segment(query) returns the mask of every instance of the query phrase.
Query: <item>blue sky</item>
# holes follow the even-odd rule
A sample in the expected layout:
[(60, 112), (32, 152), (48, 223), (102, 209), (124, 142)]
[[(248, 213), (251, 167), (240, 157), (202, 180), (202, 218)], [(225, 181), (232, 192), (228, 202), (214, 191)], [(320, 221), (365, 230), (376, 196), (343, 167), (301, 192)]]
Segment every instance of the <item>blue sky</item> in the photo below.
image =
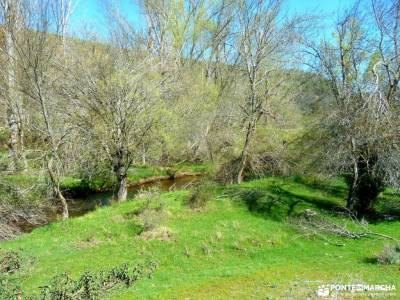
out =
[(286, 5), (287, 9), (292, 13), (317, 13), (321, 12), (330, 16), (335, 17), (337, 14), (337, 12), (344, 8), (346, 8), (354, 2), (353, 0), (287, 0)]
[[(105, 1), (101, 0), (74, 0), (76, 3), (74, 13), (71, 19), (71, 27), (72, 33), (79, 33), (83, 28), (96, 32), (100, 36), (104, 36), (106, 31), (107, 19), (105, 16), (107, 14)], [(318, 14), (322, 13), (329, 19), (334, 19), (340, 10), (347, 7), (353, 3), (353, 0), (287, 0), (285, 7), (290, 14), (298, 13), (299, 14), (305, 13)], [(143, 16), (141, 15), (139, 7), (136, 0), (111, 0), (111, 3), (120, 4), (121, 9), (121, 13), (135, 24), (139, 26), (144, 22)]]
[(87, 30), (95, 32), (101, 37), (105, 34), (107, 26), (107, 11), (108, 5), (105, 3), (112, 3), (120, 8), (122, 14), (131, 21), (139, 26), (144, 22), (140, 9), (135, 0), (110, 0), (106, 1), (102, 0), (75, 0), (74, 11), (70, 23), (72, 33), (78, 33), (82, 30)]

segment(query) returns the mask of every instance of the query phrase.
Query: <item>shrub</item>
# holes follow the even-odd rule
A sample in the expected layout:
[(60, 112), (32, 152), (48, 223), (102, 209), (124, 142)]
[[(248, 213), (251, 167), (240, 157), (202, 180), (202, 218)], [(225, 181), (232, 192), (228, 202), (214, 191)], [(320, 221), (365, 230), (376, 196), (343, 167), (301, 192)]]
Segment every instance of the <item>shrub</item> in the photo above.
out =
[(138, 199), (144, 200), (144, 205), (137, 211), (136, 216), (138, 216), (139, 221), (142, 228), (141, 233), (147, 231), (152, 230), (158, 227), (163, 223), (164, 223), (168, 215), (165, 209), (165, 203), (161, 196), (160, 190), (157, 188), (152, 188), (147, 190), (141, 190), (136, 197)]
[(14, 273), (20, 269), (21, 267), (21, 257), (19, 252), (15, 251), (7, 251), (0, 259), (0, 273), (6, 273), (10, 274)]
[(0, 180), (0, 240), (7, 239), (11, 239), (26, 229), (28, 229), (38, 225), (46, 223), (46, 210), (50, 205), (45, 199), (45, 190), (39, 181), (28, 180), (23, 177), (11, 176)]
[[(215, 180), (221, 183), (226, 184), (232, 184), (236, 182), (239, 165), (240, 160), (236, 158), (228, 161), (221, 165), (217, 171), (216, 172), (215, 176)], [(246, 165), (244, 173), (246, 174), (247, 166), (248, 165)]]
[(52, 278), (49, 285), (41, 287), (42, 291), (41, 290), (41, 295), (42, 299), (57, 299), (61, 300), (74, 299), (74, 297), (77, 293), (74, 280), (70, 278), (68, 274), (64, 273), (55, 276)]
[(7, 300), (28, 299), (22, 297), (24, 296), (20, 287), (15, 280), (10, 280), (10, 277), (7, 275), (13, 274), (20, 269), (22, 264), (21, 261), (20, 253), (15, 251), (6, 251), (0, 258), (0, 300)]
[(153, 209), (158, 211), (162, 211), (164, 209), (165, 205), (165, 204), (161, 196), (161, 192), (159, 187), (155, 186), (147, 189), (141, 189), (138, 193), (135, 198), (137, 199), (141, 199), (145, 200), (145, 205), (142, 210), (149, 209)]
[(139, 216), (141, 225), (142, 227), (142, 232), (152, 230), (158, 227), (166, 220), (167, 216), (165, 212), (161, 210), (149, 209), (146, 208), (141, 212)]
[(396, 265), (400, 264), (400, 244), (395, 244), (397, 245), (385, 245), (381, 253), (379, 253), (376, 257), (377, 263), (389, 265), (390, 264), (396, 264)]
[(174, 179), (176, 174), (178, 170), (176, 168), (168, 167), (166, 168), (165, 169), (166, 174), (171, 178), (169, 179)]
[(119, 266), (117, 266), (108, 271), (102, 271), (98, 273), (87, 272), (82, 275), (76, 280), (72, 279), (68, 274), (64, 273), (56, 276), (51, 280), (49, 285), (41, 287), (41, 299), (45, 300), (50, 299), (64, 300), (75, 299), (100, 299), (102, 295), (111, 289), (117, 286), (122, 285), (129, 287), (135, 284), (137, 280), (138, 280), (144, 276), (151, 276), (156, 266), (152, 261), (147, 268), (141, 265), (130, 265), (125, 263)]
[(213, 196), (214, 185), (211, 181), (205, 180), (204, 180), (195, 186), (185, 201), (186, 205), (193, 209), (197, 209), (205, 207), (207, 203)]
[(1, 278), (0, 279), (0, 300), (13, 300), (26, 299), (30, 299), (25, 297), (20, 287), (14, 282), (7, 279)]

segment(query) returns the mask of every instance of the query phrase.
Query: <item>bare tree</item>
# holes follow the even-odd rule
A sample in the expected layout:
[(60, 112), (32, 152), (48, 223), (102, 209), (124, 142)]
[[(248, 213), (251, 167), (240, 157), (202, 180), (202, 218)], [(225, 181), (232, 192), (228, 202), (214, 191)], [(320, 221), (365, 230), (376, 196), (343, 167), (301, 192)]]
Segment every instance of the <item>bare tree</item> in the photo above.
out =
[(99, 147), (106, 156), (115, 176), (117, 183), (117, 201), (125, 201), (127, 196), (127, 172), (134, 159), (140, 151), (145, 137), (152, 125), (152, 116), (150, 112), (155, 100), (155, 94), (159, 85), (157, 77), (152, 78), (151, 74), (155, 67), (151, 56), (147, 56), (138, 42), (136, 33), (122, 19), (118, 19), (112, 28), (112, 37), (108, 44), (97, 44), (87, 51), (79, 51), (79, 57), (75, 57), (75, 66), (72, 73), (73, 89), (77, 91), (77, 105), (79, 112), (76, 117), (78, 125), (82, 134), (91, 138), (92, 142), (89, 147)]
[[(374, 74), (380, 86), (379, 87), (384, 93), (383, 97), (386, 99), (388, 105), (397, 105), (398, 98), (399, 96), (398, 91), (400, 79), (400, 39), (400, 1), (394, 0), (389, 1), (373, 0), (371, 2), (374, 25), (378, 34), (373, 36), (377, 36), (374, 42), (378, 56), (374, 62), (375, 66)], [(378, 69), (382, 70), (384, 74), (379, 74)]]
[(239, 1), (237, 5), (237, 12), (235, 16), (237, 19), (237, 36), (234, 42), (238, 56), (238, 67), (242, 69), (246, 80), (245, 95), (244, 101), (239, 105), (242, 112), (245, 136), (243, 147), (240, 156), (236, 180), (239, 184), (243, 178), (243, 173), (248, 159), (250, 147), (253, 140), (257, 125), (261, 117), (271, 117), (271, 111), (268, 103), (276, 94), (285, 77), (276, 80), (276, 76), (283, 76), (275, 72), (283, 66), (283, 62), (290, 45), (294, 43), (293, 34), (297, 20), (285, 21), (282, 17), (282, 0), (255, 0), (253, 1)]
[[(386, 185), (397, 185), (400, 158), (398, 139), (398, 118), (396, 117), (398, 108), (396, 92), (398, 83), (396, 80), (399, 61), (395, 53), (397, 46), (396, 38), (382, 27), (388, 22), (390, 28), (396, 32), (396, 25), (399, 21), (398, 14), (394, 13), (392, 22), (386, 17), (382, 20), (383, 8), (373, 1), (373, 12), (363, 9), (358, 3), (352, 8), (340, 16), (336, 24), (335, 41), (324, 40), (319, 46), (312, 42), (308, 45), (315, 60), (317, 68), (329, 83), (336, 102), (331, 105), (329, 114), (324, 116), (319, 126), (320, 136), (324, 138), (318, 141), (324, 146), (325, 158), (330, 170), (335, 170), (346, 174), (349, 190), (347, 206), (350, 210), (361, 215), (370, 212), (377, 197)], [(375, 46), (372, 42), (376, 32), (374, 28), (381, 34)], [(376, 23), (368, 23), (370, 17), (375, 15)], [(398, 6), (389, 4), (389, 12)]]
[(52, 1), (24, 1), (20, 7), (21, 37), (15, 45), (15, 60), (21, 73), (19, 86), (21, 91), (26, 96), (26, 104), (30, 111), (32, 121), (30, 125), (32, 132), (36, 133), (42, 139), (39, 147), (42, 151), (38, 158), (43, 164), (48, 177), (53, 197), (57, 199), (61, 207), (63, 220), (68, 218), (68, 208), (66, 200), (61, 192), (60, 183), (63, 166), (63, 161), (60, 156), (62, 148), (66, 144), (66, 139), (71, 128), (65, 120), (68, 102), (63, 99), (60, 87), (62, 72), (60, 44), (57, 35), (60, 29), (59, 13), (55, 14), (56, 10), (59, 6), (57, 0)]
[(18, 66), (16, 49), (16, 45), (19, 41), (21, 28), (21, 17), (20, 13), (21, 5), (20, 1), (3, 0), (0, 2), (1, 18), (3, 21), (4, 43), (1, 47), (2, 53), (6, 62), (5, 67), (2, 71), (2, 75), (4, 80), (4, 84), (0, 90), (2, 98), (7, 106), (7, 122), (10, 133), (8, 145), (9, 151), (9, 158), (10, 162), (9, 167), (10, 171), (15, 172), (28, 169), (24, 151), (24, 128), (23, 124), (24, 112), (22, 97), (19, 86), (18, 77)]

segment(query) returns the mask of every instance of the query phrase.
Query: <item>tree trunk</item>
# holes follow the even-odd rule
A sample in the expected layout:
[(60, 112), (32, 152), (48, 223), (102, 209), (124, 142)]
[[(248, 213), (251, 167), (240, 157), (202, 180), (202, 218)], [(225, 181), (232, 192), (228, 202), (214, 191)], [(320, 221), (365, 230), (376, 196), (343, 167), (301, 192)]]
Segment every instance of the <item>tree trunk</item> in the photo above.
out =
[(349, 177), (348, 182), (349, 190), (346, 207), (358, 216), (362, 216), (366, 214), (370, 213), (377, 198), (384, 187), (384, 182), (378, 170), (375, 170), (377, 158), (373, 156), (362, 155), (356, 160), (353, 166), (353, 172)]
[(161, 157), (161, 164), (166, 165), (168, 165), (169, 161), (169, 157), (168, 152), (167, 145), (164, 139), (163, 138), (160, 140), (161, 144), (161, 152), (162, 150)]
[(23, 172), (27, 172), (28, 170), (28, 162), (26, 158), (25, 148), (25, 144), (24, 139), (25, 139), (24, 135), (23, 122), (24, 119), (21, 116), (22, 113), (20, 111), (19, 117), (20, 115), (19, 132), (19, 149), (20, 153), (21, 169)]
[(61, 207), (61, 215), (63, 220), (65, 220), (69, 218), (69, 213), (68, 206), (67, 202), (60, 189), (59, 176), (54, 172), (53, 167), (54, 155), (52, 152), (51, 157), (47, 158), (47, 168), (51, 183), (53, 192), (53, 196), (57, 199)]
[(208, 138), (206, 138), (206, 142), (209, 158), (212, 163), (214, 163), (214, 158), (212, 145)]
[(118, 202), (122, 202), (126, 200), (127, 196), (127, 172), (124, 158), (125, 158), (126, 154), (126, 150), (123, 148), (116, 151), (114, 159), (114, 170), (117, 181), (117, 200)]
[(21, 97), (17, 90), (17, 69), (15, 53), (15, 36), (18, 30), (18, 1), (6, 1), (5, 47), (8, 61), (6, 68), (7, 68), (7, 121), (10, 132), (10, 135), (8, 144), (9, 154), (8, 153), (9, 161), (9, 170), (13, 172), (18, 172), (27, 168), (27, 163), (24, 155), (22, 123), (21, 113), (22, 105)]
[(353, 166), (353, 173), (349, 183), (348, 182), (349, 188), (349, 193), (348, 195), (346, 207), (351, 211), (354, 211), (356, 201), (356, 196), (354, 193), (354, 192), (356, 189), (358, 182), (358, 163), (357, 159), (354, 159)]
[(255, 128), (255, 122), (250, 121), (247, 128), (245, 141), (240, 158), (236, 182), (240, 184), (243, 180), (244, 171), (248, 158), (248, 154), (250, 147), (253, 135)]
[(8, 145), (8, 151), (9, 165), (8, 167), (9, 171), (14, 172), (27, 171), (28, 167), (26, 157), (24, 151), (24, 137), (21, 118), (19, 113), (15, 113), (15, 109), (10, 107), (7, 111), (7, 115), (8, 125), (10, 131)]
[(147, 150), (145, 145), (143, 145), (142, 148), (142, 164), (145, 165), (146, 165), (146, 162)]
[(8, 167), (9, 171), (13, 172), (13, 173), (18, 171), (19, 169), (18, 148), (18, 126), (16, 118), (14, 113), (13, 113), (11, 108), (10, 107), (7, 111), (7, 117), (9, 130), (10, 130), (8, 146), (8, 156), (9, 162)]
[(61, 211), (62, 219), (65, 220), (69, 218), (69, 213), (68, 206), (67, 202), (65, 198), (62, 194), (59, 188), (57, 186), (54, 190), (54, 193), (56, 197), (59, 201), (61, 205)]
[(118, 202), (121, 202), (126, 201), (127, 197), (127, 180), (126, 176), (124, 176), (118, 179), (118, 189), (117, 198)]

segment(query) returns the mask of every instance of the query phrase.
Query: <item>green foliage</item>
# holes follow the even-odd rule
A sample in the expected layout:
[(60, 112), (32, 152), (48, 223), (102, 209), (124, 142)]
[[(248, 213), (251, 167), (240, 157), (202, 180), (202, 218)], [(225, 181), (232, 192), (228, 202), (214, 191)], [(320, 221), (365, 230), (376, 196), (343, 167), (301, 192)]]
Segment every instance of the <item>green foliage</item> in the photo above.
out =
[(204, 179), (192, 189), (192, 190), (185, 201), (186, 205), (193, 209), (197, 209), (204, 208), (209, 201), (213, 198), (215, 190), (215, 183), (207, 179)]
[(128, 171), (128, 177), (129, 181), (134, 182), (151, 177), (163, 176), (167, 176), (174, 177), (178, 173), (183, 173), (187, 172), (192, 173), (206, 173), (210, 168), (210, 166), (206, 164), (192, 164), (184, 163), (182, 164), (172, 165), (167, 167), (147, 166), (141, 165), (143, 166), (135, 166), (131, 167)]
[(7, 144), (9, 137), (9, 130), (6, 129), (2, 127), (0, 127), (0, 151), (3, 155), (3, 150), (4, 152), (7, 148)]
[(155, 176), (159, 176), (168, 175), (168, 171), (163, 168), (160, 168), (152, 166), (132, 166), (128, 171), (128, 179), (132, 182), (138, 181), (138, 180), (147, 178)]
[[(17, 203), (21, 204), (25, 203), (38, 204), (43, 197), (46, 193), (46, 187), (44, 178), (26, 175), (9, 175), (7, 176), (3, 176), (0, 180), (0, 203)], [(24, 192), (24, 189), (29, 189), (29, 193)]]
[(185, 172), (204, 173), (208, 173), (212, 170), (213, 166), (212, 164), (204, 164), (206, 163), (200, 164), (196, 164), (184, 163), (180, 163), (182, 164), (177, 164), (175, 167), (177, 168), (179, 172)]
[[(0, 277), (0, 300), (17, 300), (21, 299), (24, 295), (22, 291), (20, 286), (17, 284), (15, 280), (12, 281), (7, 278), (4, 278)], [(22, 298), (25, 299), (31, 299), (29, 298)]]
[[(153, 261), (146, 266), (140, 264), (136, 265), (125, 263), (114, 267), (107, 271), (103, 270), (96, 272), (85, 272), (79, 278), (75, 280), (66, 273), (56, 275), (50, 280), (48, 284), (40, 286), (40, 296), (33, 294), (27, 295), (19, 285), (17, 280), (13, 280), (0, 274), (0, 300), (12, 300), (22, 299), (61, 300), (71, 300), (84, 299), (88, 300), (95, 299), (100, 299), (111, 290), (118, 287), (123, 287), (128, 288), (135, 284), (141, 278), (146, 277), (150, 277), (155, 270), (157, 266)], [(18, 259), (18, 268), (16, 269), (15, 262), (12, 263), (8, 262), (7, 270), (0, 270), (9, 274), (19, 271), (20, 264)], [(10, 251), (7, 260), (11, 257), (15, 258), (16, 254)], [(6, 255), (1, 262), (3, 268)]]
[(22, 261), (21, 256), (19, 251), (10, 250), (8, 251), (0, 251), (0, 300), (14, 300), (21, 299), (23, 293), (19, 284), (19, 281), (10, 277), (12, 275), (19, 271), (22, 266)]
[(80, 299), (101, 299), (102, 295), (117, 286), (122, 285), (126, 287), (130, 287), (138, 280), (145, 275), (150, 276), (156, 266), (153, 262), (146, 268), (141, 265), (135, 265), (135, 266), (126, 263), (115, 267), (108, 271), (101, 271), (97, 273), (91, 272), (86, 272), (80, 276), (77, 280), (73, 279), (66, 273), (58, 275), (52, 278), (49, 284), (41, 287), (41, 299), (44, 300), (48, 299), (51, 300), (55, 299), (59, 300)]
[(6, 171), (8, 167), (9, 162), (7, 152), (5, 151), (0, 150), (0, 170), (2, 171)]
[(0, 274), (3, 273), (11, 274), (16, 272), (17, 271), (21, 268), (21, 257), (19, 252), (17, 251), (6, 251), (0, 258)]
[(67, 195), (71, 197), (77, 197), (82, 196), (93, 193), (98, 192), (110, 190), (112, 189), (114, 183), (112, 180), (105, 178), (84, 178), (82, 179), (70, 177), (64, 177), (61, 181), (60, 185), (63, 192)]

